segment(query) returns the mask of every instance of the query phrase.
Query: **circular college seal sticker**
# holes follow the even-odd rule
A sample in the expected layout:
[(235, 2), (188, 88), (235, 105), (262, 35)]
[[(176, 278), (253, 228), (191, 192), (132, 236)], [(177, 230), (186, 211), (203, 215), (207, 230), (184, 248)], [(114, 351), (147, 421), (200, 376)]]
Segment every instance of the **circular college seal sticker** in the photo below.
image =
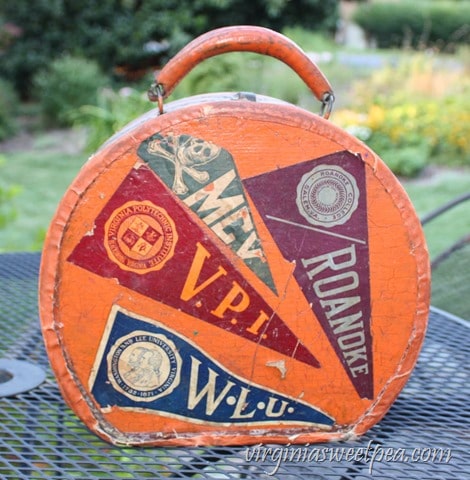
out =
[(131, 201), (114, 210), (105, 225), (105, 234), (104, 238), (105, 246), (109, 258), (123, 269), (143, 274), (155, 270), (161, 269), (168, 260), (172, 258), (178, 238), (174, 222), (164, 209), (155, 205), (149, 201)]
[(359, 191), (357, 184), (353, 176), (342, 168), (335, 165), (319, 165), (303, 176), (297, 187), (297, 197), (296, 201), (300, 214), (311, 224), (330, 228), (339, 225), (346, 223), (351, 217), (358, 205)]
[(132, 400), (149, 402), (169, 394), (180, 384), (181, 359), (173, 342), (163, 335), (153, 334), (143, 331), (136, 331), (131, 334), (122, 337), (113, 345), (108, 355), (108, 377), (114, 388)]

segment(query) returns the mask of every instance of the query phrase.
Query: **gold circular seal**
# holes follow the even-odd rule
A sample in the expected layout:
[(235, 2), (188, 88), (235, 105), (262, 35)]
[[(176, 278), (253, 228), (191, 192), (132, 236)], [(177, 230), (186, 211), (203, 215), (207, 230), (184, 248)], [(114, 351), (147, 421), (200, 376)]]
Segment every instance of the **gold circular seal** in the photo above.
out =
[(158, 207), (149, 201), (131, 201), (114, 210), (105, 224), (104, 244), (109, 258), (123, 269), (141, 274), (160, 269), (172, 258), (178, 237), (174, 221), (162, 207)]
[(182, 360), (174, 343), (164, 335), (143, 331), (136, 331), (118, 339), (111, 349), (108, 355), (108, 377), (111, 383), (116, 390), (131, 399), (140, 402), (150, 402), (172, 393), (180, 383)]

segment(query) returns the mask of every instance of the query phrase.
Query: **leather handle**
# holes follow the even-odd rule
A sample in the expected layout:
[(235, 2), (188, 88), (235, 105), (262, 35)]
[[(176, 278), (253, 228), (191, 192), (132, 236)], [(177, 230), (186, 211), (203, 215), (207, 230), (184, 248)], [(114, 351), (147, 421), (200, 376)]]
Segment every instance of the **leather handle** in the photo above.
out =
[(213, 30), (193, 40), (166, 64), (157, 74), (155, 78), (156, 82), (149, 91), (149, 97), (154, 101), (158, 100), (162, 112), (162, 100), (170, 95), (179, 82), (197, 65), (204, 60), (217, 55), (232, 52), (253, 52), (277, 58), (293, 69), (310, 89), (318, 100), (323, 103), (322, 115), (328, 119), (334, 99), (333, 91), (329, 82), (312, 60), (293, 42), (283, 35), (267, 28), (252, 26), (233, 26)]

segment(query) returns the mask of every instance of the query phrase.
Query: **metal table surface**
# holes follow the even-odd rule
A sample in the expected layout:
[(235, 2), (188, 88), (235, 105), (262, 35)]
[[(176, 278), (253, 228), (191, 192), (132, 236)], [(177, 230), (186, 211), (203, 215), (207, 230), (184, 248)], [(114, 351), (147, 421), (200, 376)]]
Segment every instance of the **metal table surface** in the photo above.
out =
[(111, 446), (90, 433), (63, 401), (49, 366), (41, 334), (37, 309), (37, 278), (40, 255), (35, 253), (0, 254), (0, 357), (26, 361), (39, 366), (46, 372), (46, 381), (26, 393), (0, 398), (0, 478), (8, 480), (41, 478), (50, 479), (190, 478), (233, 479), (249, 478), (290, 480), (303, 478), (324, 479), (461, 479), (470, 478), (469, 398), (470, 388), (468, 365), (470, 346), (470, 325), (437, 309), (432, 309), (426, 339), (417, 365), (407, 385), (383, 420), (359, 440), (317, 445), (193, 448), (124, 448)]

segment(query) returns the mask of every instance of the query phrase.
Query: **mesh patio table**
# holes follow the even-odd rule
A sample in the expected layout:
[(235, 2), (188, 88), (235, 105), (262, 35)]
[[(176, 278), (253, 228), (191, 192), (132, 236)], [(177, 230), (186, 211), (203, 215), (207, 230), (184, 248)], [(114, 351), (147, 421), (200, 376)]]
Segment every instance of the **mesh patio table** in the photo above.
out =
[(361, 438), (349, 442), (309, 445), (256, 445), (252, 447), (135, 448), (117, 447), (105, 443), (90, 432), (64, 403), (49, 366), (41, 335), (37, 309), (37, 286), (40, 255), (36, 253), (0, 254), (0, 358), (6, 361), (24, 361), (45, 371), (45, 380), (36, 388), (14, 395), (2, 396), (2, 385), (7, 383), (0, 370), (0, 479), (114, 479), (175, 478), (242, 479), (248, 478), (289, 480), (309, 478), (318, 479), (461, 479), (470, 478), (470, 461), (469, 410), (470, 387), (469, 379), (470, 323), (435, 308), (431, 310), (427, 335), (418, 363), (407, 385), (383, 420)]

